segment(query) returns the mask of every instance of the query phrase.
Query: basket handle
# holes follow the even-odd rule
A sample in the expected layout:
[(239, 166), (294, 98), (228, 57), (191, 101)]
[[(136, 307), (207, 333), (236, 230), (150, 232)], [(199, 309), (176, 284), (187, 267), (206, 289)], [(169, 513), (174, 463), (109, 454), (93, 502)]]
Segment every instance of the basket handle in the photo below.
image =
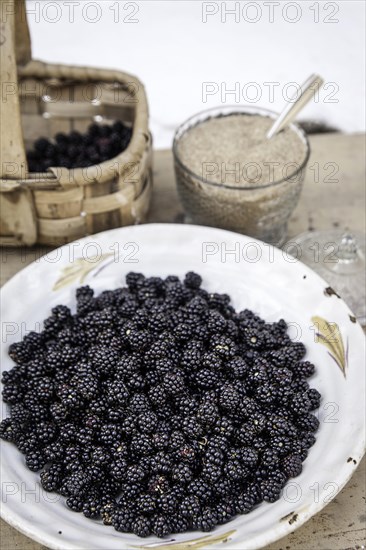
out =
[(25, 178), (27, 170), (26, 154), (24, 144), (21, 120), (18, 83), (17, 64), (25, 64), (31, 59), (31, 50), (29, 30), (27, 23), (24, 0), (8, 0), (2, 3), (1, 20), (2, 34), (0, 44), (0, 54), (2, 78), (2, 88), (0, 106), (1, 126), (0, 130), (1, 148), (0, 177), (14, 179)]

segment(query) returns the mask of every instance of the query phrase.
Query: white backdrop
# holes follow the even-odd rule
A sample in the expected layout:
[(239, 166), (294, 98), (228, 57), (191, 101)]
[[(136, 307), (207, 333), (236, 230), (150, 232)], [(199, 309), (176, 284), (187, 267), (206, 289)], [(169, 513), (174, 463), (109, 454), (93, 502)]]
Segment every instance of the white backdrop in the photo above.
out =
[(304, 0), (295, 2), (278, 1), (234, 2), (164, 1), (149, 0), (132, 2), (101, 0), (38, 1), (27, 0), (27, 8), (32, 37), (33, 56), (45, 60), (70, 64), (102, 66), (121, 69), (137, 75), (146, 85), (151, 113), (151, 125), (156, 147), (170, 147), (174, 128), (192, 114), (205, 108), (222, 104), (248, 103), (280, 111), (286, 98), (297, 91), (291, 82), (300, 83), (312, 72), (321, 73), (327, 84), (316, 101), (307, 107), (302, 117), (321, 120), (348, 132), (363, 131), (365, 127), (365, 5), (364, 1), (313, 2)]

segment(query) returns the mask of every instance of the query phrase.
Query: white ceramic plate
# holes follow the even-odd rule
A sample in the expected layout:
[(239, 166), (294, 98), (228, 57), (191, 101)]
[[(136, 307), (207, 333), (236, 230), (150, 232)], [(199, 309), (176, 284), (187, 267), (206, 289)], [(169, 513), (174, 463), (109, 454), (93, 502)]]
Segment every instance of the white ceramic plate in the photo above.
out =
[[(279, 250), (252, 239), (229, 232), (204, 227), (177, 225), (143, 225), (104, 232), (60, 248), (20, 272), (3, 287), (1, 304), (2, 328), (2, 367), (5, 371), (13, 365), (6, 352), (10, 343), (20, 340), (25, 331), (34, 330), (56, 304), (61, 303), (74, 306), (74, 289), (82, 283), (91, 285), (97, 292), (124, 284), (124, 275), (132, 270), (151, 275), (185, 274), (188, 270), (195, 270), (203, 276), (203, 286), (209, 290), (230, 293), (236, 309), (251, 308), (268, 321), (275, 321), (282, 317), (291, 323), (291, 336), (301, 339), (308, 348), (307, 358), (316, 364), (317, 370), (310, 383), (323, 394), (319, 412), (320, 426), (316, 442), (304, 464), (303, 473), (288, 484), (281, 499), (273, 504), (262, 504), (248, 515), (239, 517), (207, 534), (196, 532), (185, 533), (163, 541), (153, 537), (141, 539), (133, 535), (126, 535), (68, 510), (62, 497), (42, 491), (38, 481), (39, 476), (25, 468), (23, 457), (12, 444), (1, 442), (2, 515), (5, 520), (27, 535), (50, 548), (61, 549), (115, 549), (150, 548), (184, 549), (205, 547), (230, 549), (260, 548), (282, 537), (302, 524), (326, 505), (346, 483), (357, 466), (364, 452), (365, 411), (365, 340), (363, 332), (347, 307), (327, 286), (325, 282), (308, 268)], [(6, 407), (2, 403), (2, 415), (6, 417)]]

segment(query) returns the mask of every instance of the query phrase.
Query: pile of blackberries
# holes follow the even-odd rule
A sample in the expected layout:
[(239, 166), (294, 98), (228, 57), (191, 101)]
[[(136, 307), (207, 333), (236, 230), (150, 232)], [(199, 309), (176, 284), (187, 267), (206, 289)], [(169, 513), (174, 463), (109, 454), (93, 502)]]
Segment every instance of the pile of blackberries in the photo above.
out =
[(95, 123), (90, 126), (87, 133), (83, 134), (77, 131), (73, 131), (69, 134), (61, 133), (56, 134), (53, 140), (42, 137), (35, 141), (33, 150), (27, 152), (27, 159), (29, 172), (46, 172), (50, 167), (81, 168), (85, 168), (113, 158), (122, 152), (128, 147), (132, 133), (132, 129), (121, 122), (117, 121), (112, 125), (100, 125)]
[(314, 373), (314, 365), (304, 359), (304, 344), (290, 341), (285, 321), (268, 324), (249, 310), (235, 312), (227, 294), (209, 293), (201, 288), (201, 276), (190, 271), (182, 282), (175, 276), (160, 278), (129, 272), (126, 287), (105, 291), (96, 296), (89, 286), (78, 288), (76, 314), (63, 304), (53, 308), (40, 333), (33, 332), (9, 347), (9, 355), (17, 364), (3, 375), (3, 400), (10, 405), (10, 416), (0, 424), (0, 437), (14, 443), (25, 456), (25, 464), (33, 471), (39, 471), (43, 489), (63, 494), (70, 509), (113, 526), (117, 530), (145, 537), (151, 534), (162, 537), (192, 529), (208, 531), (240, 514), (246, 514), (262, 501), (275, 502), (287, 480), (300, 474), (319, 423), (312, 411), (319, 407), (320, 395), (316, 389), (311, 389), (306, 379)]

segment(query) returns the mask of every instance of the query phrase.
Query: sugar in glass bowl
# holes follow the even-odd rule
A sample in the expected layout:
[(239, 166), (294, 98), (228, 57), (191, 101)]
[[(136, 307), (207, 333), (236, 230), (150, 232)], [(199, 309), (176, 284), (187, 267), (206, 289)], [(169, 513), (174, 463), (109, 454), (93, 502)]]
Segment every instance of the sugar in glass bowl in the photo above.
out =
[(303, 130), (293, 123), (268, 141), (266, 134), (277, 115), (265, 109), (234, 106), (225, 106), (204, 111), (190, 118), (177, 129), (174, 139), (173, 151), (178, 192), (188, 219), (192, 223), (217, 227), (242, 233), (278, 246), (285, 242), (288, 220), (299, 199), (305, 175), (305, 170), (310, 154), (309, 142)]

